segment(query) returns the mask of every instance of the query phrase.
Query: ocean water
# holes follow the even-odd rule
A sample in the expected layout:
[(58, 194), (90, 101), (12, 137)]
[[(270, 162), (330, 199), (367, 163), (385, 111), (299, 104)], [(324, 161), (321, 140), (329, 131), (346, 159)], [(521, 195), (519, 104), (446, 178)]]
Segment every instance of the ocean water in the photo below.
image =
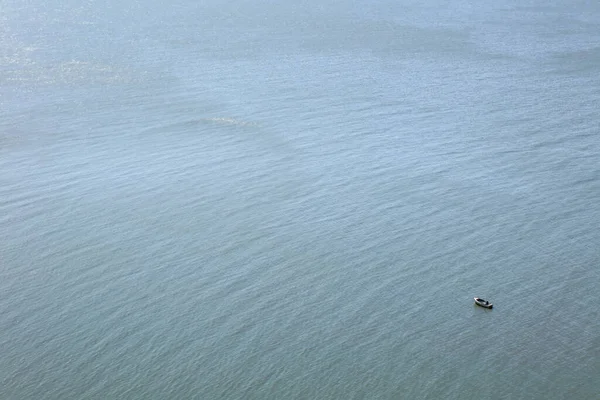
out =
[[(150, 1), (0, 0), (0, 399), (600, 399), (600, 229), (600, 3), (588, 1), (355, 1), (176, 0), (168, 4)], [(495, 305), (491, 311), (473, 306), (473, 296), (489, 298)]]

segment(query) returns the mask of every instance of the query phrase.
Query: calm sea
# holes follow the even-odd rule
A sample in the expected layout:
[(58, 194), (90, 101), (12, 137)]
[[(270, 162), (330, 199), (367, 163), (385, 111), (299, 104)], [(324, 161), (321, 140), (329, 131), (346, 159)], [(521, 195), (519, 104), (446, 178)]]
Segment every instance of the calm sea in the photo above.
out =
[[(600, 2), (577, 0), (492, 0), (255, 1), (0, 0), (0, 399), (540, 399), (600, 399)], [(493, 311), (475, 307), (474, 295), (493, 301)]]

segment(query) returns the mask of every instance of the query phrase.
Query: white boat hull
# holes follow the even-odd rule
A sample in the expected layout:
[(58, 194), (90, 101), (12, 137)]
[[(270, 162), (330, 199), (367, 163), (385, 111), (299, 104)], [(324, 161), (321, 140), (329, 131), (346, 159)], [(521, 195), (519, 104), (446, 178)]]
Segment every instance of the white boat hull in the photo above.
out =
[(480, 306), (481, 307), (491, 309), (493, 308), (493, 304), (489, 302), (479, 298), (475, 297), (474, 300), (476, 305)]

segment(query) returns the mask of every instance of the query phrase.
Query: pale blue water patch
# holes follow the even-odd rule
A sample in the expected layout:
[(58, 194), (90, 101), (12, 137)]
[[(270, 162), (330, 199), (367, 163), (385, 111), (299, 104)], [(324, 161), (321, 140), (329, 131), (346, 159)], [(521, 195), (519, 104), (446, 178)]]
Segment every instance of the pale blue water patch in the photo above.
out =
[[(598, 314), (589, 304), (597, 300), (600, 178), (597, 108), (600, 83), (594, 69), (600, 22), (597, 6), (587, 3), (402, 2), (344, 3), (303, 1), (288, 5), (260, 2), (145, 4), (130, 2), (20, 4), (0, 1), (3, 36), (0, 40), (0, 309), (0, 398), (311, 398), (531, 398), (535, 399), (592, 398), (598, 393)], [(488, 297), (496, 305), (492, 311), (474, 307), (472, 296)]]

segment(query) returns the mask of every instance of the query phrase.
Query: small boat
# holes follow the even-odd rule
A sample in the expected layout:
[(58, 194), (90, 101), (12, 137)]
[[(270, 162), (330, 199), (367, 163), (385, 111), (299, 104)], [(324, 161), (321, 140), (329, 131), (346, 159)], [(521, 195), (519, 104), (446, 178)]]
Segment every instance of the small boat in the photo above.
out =
[(491, 309), (493, 308), (493, 304), (481, 298), (475, 297), (474, 300), (476, 305), (486, 308)]

